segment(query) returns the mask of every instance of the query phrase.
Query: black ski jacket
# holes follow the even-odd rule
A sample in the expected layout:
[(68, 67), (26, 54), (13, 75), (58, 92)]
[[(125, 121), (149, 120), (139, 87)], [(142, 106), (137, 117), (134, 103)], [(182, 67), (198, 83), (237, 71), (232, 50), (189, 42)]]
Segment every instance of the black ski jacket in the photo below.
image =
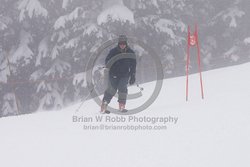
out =
[(108, 55), (105, 60), (106, 67), (109, 68), (109, 74), (110, 76), (123, 77), (129, 77), (133, 75), (135, 75), (136, 69), (136, 58), (135, 53), (132, 49), (128, 47), (123, 50), (125, 51), (122, 51), (118, 46), (112, 49), (111, 49)]

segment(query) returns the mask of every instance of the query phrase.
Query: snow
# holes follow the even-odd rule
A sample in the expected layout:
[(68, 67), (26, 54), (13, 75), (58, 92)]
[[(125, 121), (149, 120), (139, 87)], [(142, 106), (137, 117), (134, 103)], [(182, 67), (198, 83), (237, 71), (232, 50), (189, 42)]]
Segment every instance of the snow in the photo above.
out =
[(62, 4), (62, 8), (67, 9), (67, 6), (70, 4), (68, 3), (73, 1), (72, 0), (63, 0)]
[(75, 75), (73, 80), (73, 84), (76, 85), (80, 84), (81, 82), (81, 87), (87, 87), (86, 74), (87, 73), (79, 73)]
[(57, 73), (61, 78), (63, 76), (64, 72), (69, 70), (71, 67), (71, 65), (67, 62), (57, 59), (56, 61), (55, 59), (55, 61), (51, 67), (45, 74), (45, 76), (52, 76), (54, 78), (56, 75), (57, 77)]
[(7, 65), (7, 60), (5, 59), (5, 55), (3, 54), (6, 54), (0, 51), (0, 68), (1, 66), (0, 71), (0, 83), (7, 83), (8, 76), (10, 75), (10, 72)]
[(71, 13), (67, 15), (61, 16), (57, 19), (54, 25), (54, 29), (56, 30), (60, 28), (65, 28), (66, 23), (74, 20), (78, 18), (79, 16), (79, 12), (83, 9), (79, 7), (78, 7), (74, 9)]
[(31, 74), (30, 79), (32, 81), (36, 81), (43, 76), (45, 72), (44, 71), (43, 69), (40, 69), (36, 71)]
[(25, 64), (28, 64), (32, 58), (32, 57), (34, 54), (32, 50), (30, 49), (28, 45), (32, 42), (33, 39), (32, 38), (31, 34), (23, 30), (22, 30), (20, 34), (20, 41), (19, 45), (17, 49), (13, 54), (12, 56), (11, 54), (10, 62), (16, 64), (17, 64), (18, 61), (24, 60)]
[(8, 26), (4, 23), (0, 21), (0, 30), (5, 30), (7, 27)]
[(40, 43), (38, 49), (38, 55), (36, 59), (36, 66), (42, 65), (41, 64), (41, 59), (47, 56), (48, 54), (48, 37), (45, 37)]
[[(217, 167), (224, 166), (228, 167), (243, 166), (247, 166), (250, 162), (250, 157), (249, 153), (250, 145), (250, 122), (249, 109), (250, 91), (249, 87), (250, 83), (249, 75), (250, 67), (250, 62), (246, 64), (214, 70), (203, 73), (205, 96), (205, 100), (201, 100), (198, 74), (190, 75), (190, 94), (188, 103), (185, 100), (185, 77), (181, 77), (164, 80), (164, 84), (160, 94), (156, 101), (146, 110), (133, 116), (140, 118), (147, 117), (151, 118), (156, 117), (178, 118), (177, 123), (171, 122), (166, 123), (168, 130), (83, 130), (83, 126), (88, 124), (99, 125), (103, 124), (108, 125), (149, 125), (150, 123), (130, 122), (95, 122), (91, 123), (85, 122), (73, 122), (73, 116), (94, 118), (101, 115), (98, 113), (99, 107), (93, 100), (86, 101), (79, 112), (75, 112), (81, 103), (78, 103), (62, 110), (51, 112), (39, 112), (35, 114), (13, 117), (1, 118), (0, 121), (0, 147), (1, 165), (7, 167), (66, 167), (70, 166), (79, 167), (85, 166), (96, 167), (102, 166), (105, 167), (139, 167), (137, 166), (150, 167), (154, 166), (161, 167), (171, 166), (176, 167)], [(128, 102), (128, 108), (132, 108), (138, 106), (138, 102), (145, 100), (156, 83), (152, 82), (141, 85), (144, 89), (143, 96), (139, 99)], [(109, 117), (116, 119), (122, 116), (118, 115), (111, 114), (109, 115), (104, 115), (103, 119)], [(132, 85), (128, 91), (136, 90)], [(112, 105), (117, 105), (114, 98)], [(130, 116), (123, 116), (125, 119)]]
[(232, 61), (236, 62), (241, 58), (239, 56), (235, 54), (239, 49), (239, 47), (238, 46), (234, 46), (225, 53), (224, 54), (225, 59), (226, 58), (230, 58)]
[(144, 50), (146, 49), (144, 49), (140, 46), (136, 44), (133, 46), (133, 48), (136, 52), (136, 55), (138, 55), (138, 57), (142, 57), (145, 53), (146, 54), (148, 53)]
[[(15, 113), (17, 110), (17, 109), (15, 104), (13, 105), (15, 98), (15, 97), (13, 93), (9, 93), (5, 94), (3, 98), (4, 98), (4, 103), (2, 109), (3, 114), (6, 115)], [(13, 107), (14, 106), (14, 109)]]
[(23, 21), (25, 17), (26, 12), (27, 12), (29, 17), (31, 18), (35, 15), (36, 16), (40, 16), (40, 15), (44, 17), (47, 17), (48, 16), (48, 12), (41, 4), (39, 0), (21, 0), (18, 5), (18, 10), (20, 10), (19, 21)]
[(97, 19), (98, 26), (99, 25), (104, 24), (110, 21), (118, 21), (123, 22), (123, 23), (128, 21), (129, 23), (133, 24), (135, 23), (134, 16), (133, 12), (125, 6), (123, 5), (114, 5), (107, 8), (103, 11), (100, 14)]
[(90, 23), (91, 24), (86, 24), (84, 27), (84, 29), (83, 36), (87, 35), (91, 35), (91, 33), (99, 32), (98, 31), (98, 26), (96, 24)]
[(58, 46), (57, 44), (53, 47), (51, 55), (52, 60), (56, 59), (57, 57), (58, 55), (59, 57), (59, 53), (61, 49), (61, 46)]
[(40, 111), (44, 106), (50, 106), (53, 102), (54, 100), (56, 105), (56, 107), (54, 108), (63, 106), (63, 101), (61, 97), (62, 97), (57, 90), (52, 90), (43, 97), (42, 96), (41, 102), (39, 106)]
[(77, 38), (74, 38), (70, 40), (68, 41), (70, 42), (65, 43), (64, 46), (66, 49), (78, 47), (77, 46), (80, 40), (80, 37), (75, 37)]
[(244, 43), (247, 45), (248, 44), (250, 44), (250, 37), (244, 39)]
[(175, 37), (175, 35), (171, 27), (172, 26), (174, 25), (173, 21), (166, 19), (159, 19), (155, 25), (156, 29), (158, 32), (162, 32), (167, 33), (173, 40)]
[(227, 21), (225, 22), (229, 21), (229, 26), (230, 28), (234, 28), (238, 27), (237, 20), (238, 19), (242, 18), (242, 17), (247, 14), (244, 11), (240, 10), (238, 6), (234, 6), (234, 7), (229, 8), (226, 10), (220, 12), (211, 20), (213, 20), (210, 24), (214, 25), (216, 21), (214, 21), (221, 17), (224, 22)]
[(159, 8), (159, 6), (157, 0), (152, 0), (153, 5), (157, 8)]
[(231, 19), (229, 26), (234, 28), (237, 27), (237, 22), (236, 20), (238, 16), (240, 18), (245, 15), (245, 12), (242, 11), (237, 8), (239, 7), (235, 7), (230, 9), (229, 9), (228, 13), (224, 14), (222, 18), (223, 18), (224, 22), (225, 21), (229, 18)]

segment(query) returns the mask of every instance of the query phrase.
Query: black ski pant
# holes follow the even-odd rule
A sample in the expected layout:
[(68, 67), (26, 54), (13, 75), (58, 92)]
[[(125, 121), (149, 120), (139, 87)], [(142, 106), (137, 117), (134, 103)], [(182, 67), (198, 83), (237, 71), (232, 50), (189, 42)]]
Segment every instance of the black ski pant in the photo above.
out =
[(111, 100), (118, 90), (118, 102), (121, 103), (126, 104), (126, 102), (128, 90), (127, 88), (129, 77), (125, 76), (126, 77), (109, 76), (108, 88), (106, 90), (104, 94), (103, 101), (107, 101), (105, 102), (110, 103)]

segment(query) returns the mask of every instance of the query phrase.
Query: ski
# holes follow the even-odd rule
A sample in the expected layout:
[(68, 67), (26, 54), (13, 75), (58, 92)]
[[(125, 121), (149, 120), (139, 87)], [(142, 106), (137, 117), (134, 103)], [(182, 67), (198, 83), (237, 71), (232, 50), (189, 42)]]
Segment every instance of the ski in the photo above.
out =
[(100, 111), (101, 114), (108, 114), (112, 113), (108, 110), (103, 111), (105, 112)]
[(129, 111), (127, 109), (123, 109), (119, 111), (123, 113), (125, 113)]
[[(108, 110), (104, 111), (106, 112), (102, 112), (100, 111), (101, 114), (108, 114), (112, 113)], [(124, 110), (118, 110), (122, 113), (127, 113), (129, 111), (126, 109), (122, 109)]]
[(107, 110), (103, 113), (105, 114), (109, 114), (112, 113), (108, 110)]

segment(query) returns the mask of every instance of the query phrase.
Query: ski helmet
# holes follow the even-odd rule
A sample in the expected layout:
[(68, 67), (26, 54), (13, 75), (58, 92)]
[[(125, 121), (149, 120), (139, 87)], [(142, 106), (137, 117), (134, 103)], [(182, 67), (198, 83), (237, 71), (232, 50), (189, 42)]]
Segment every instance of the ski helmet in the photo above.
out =
[(127, 46), (127, 39), (126, 35), (120, 35), (118, 39), (118, 44), (123, 43), (125, 43)]

